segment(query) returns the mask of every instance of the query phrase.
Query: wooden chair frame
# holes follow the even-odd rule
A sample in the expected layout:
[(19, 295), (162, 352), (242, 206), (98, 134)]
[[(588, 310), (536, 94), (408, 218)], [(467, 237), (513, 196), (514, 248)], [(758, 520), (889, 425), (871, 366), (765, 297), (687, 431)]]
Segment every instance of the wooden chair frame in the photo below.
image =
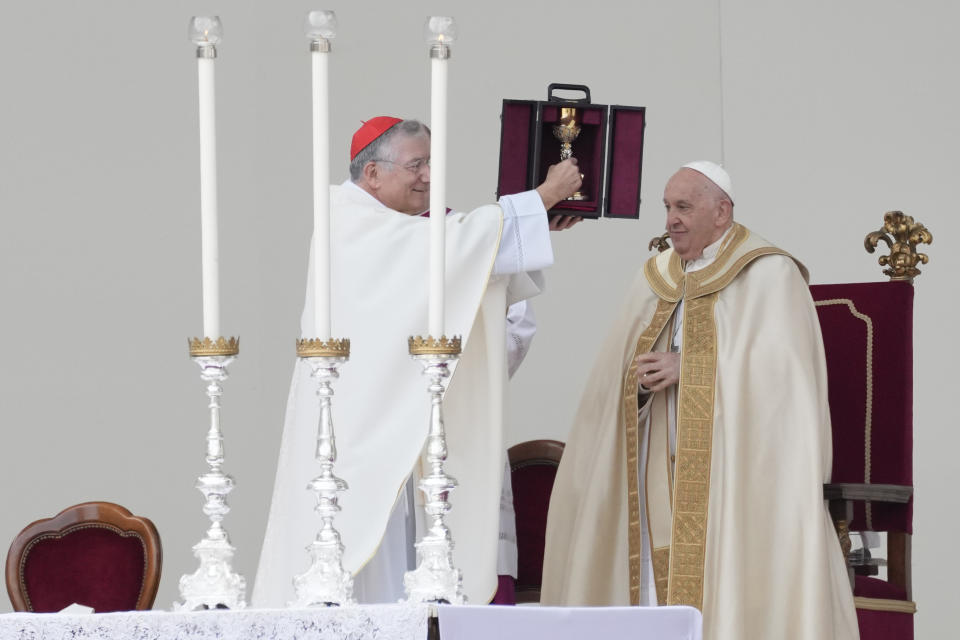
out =
[[(849, 557), (851, 546), (848, 527), (853, 518), (854, 502), (881, 502), (906, 504), (913, 494), (913, 487), (887, 484), (833, 483), (824, 484), (824, 497), (829, 503), (830, 512), (839, 536), (842, 549), (845, 557)], [(887, 572), (887, 581), (901, 588), (906, 594), (907, 601), (912, 601), (912, 574), (911, 570), (912, 550), (912, 535), (898, 531), (888, 531), (886, 550)], [(852, 588), (855, 575), (872, 575), (876, 573), (875, 567), (848, 564), (848, 573)]]
[(564, 443), (556, 440), (541, 439), (523, 442), (513, 446), (508, 451), (509, 462), (512, 470), (531, 465), (546, 464), (558, 465), (564, 450)]
[(144, 545), (144, 577), (136, 604), (136, 610), (150, 609), (154, 602), (159, 584), (162, 562), (162, 551), (159, 534), (154, 524), (148, 518), (135, 516), (126, 508), (110, 502), (87, 502), (68, 507), (53, 517), (35, 521), (23, 529), (14, 539), (8, 551), (6, 562), (6, 583), (9, 596), (15, 611), (33, 611), (23, 578), (23, 569), (30, 550), (38, 540), (61, 537), (80, 527), (97, 526), (115, 531), (124, 536), (135, 535)]

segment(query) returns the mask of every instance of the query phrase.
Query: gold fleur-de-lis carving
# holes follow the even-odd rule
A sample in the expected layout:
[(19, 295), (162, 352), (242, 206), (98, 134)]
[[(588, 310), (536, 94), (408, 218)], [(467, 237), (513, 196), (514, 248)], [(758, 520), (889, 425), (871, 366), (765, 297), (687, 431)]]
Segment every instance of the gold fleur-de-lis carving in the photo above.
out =
[(928, 263), (928, 255), (916, 251), (917, 244), (932, 244), (932, 235), (923, 224), (915, 222), (913, 218), (900, 211), (890, 211), (884, 214), (884, 223), (882, 228), (867, 235), (864, 241), (865, 249), (870, 253), (874, 252), (880, 241), (885, 242), (891, 254), (879, 256), (878, 263), (886, 268), (882, 272), (893, 280), (911, 281), (922, 272), (916, 265)]
[(670, 248), (669, 239), (670, 238), (669, 233), (664, 233), (663, 235), (652, 238), (648, 244), (648, 250), (652, 250), (655, 248), (661, 253)]

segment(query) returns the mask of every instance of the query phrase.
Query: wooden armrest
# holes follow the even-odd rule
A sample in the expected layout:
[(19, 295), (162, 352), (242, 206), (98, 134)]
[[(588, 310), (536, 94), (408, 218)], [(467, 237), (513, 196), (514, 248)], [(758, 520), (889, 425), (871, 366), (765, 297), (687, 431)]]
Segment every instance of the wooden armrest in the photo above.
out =
[[(904, 485), (847, 483), (824, 483), (824, 498), (829, 501), (829, 509), (836, 528), (844, 557), (849, 559), (851, 548), (848, 525), (853, 516), (854, 502), (871, 501), (903, 504), (908, 502), (913, 494), (913, 487)], [(907, 595), (908, 600), (912, 598), (912, 582), (910, 573), (911, 535), (900, 531), (888, 531), (887, 547), (888, 581), (903, 588)], [(855, 572), (871, 575), (871, 567), (854, 567), (848, 561), (848, 575), (852, 589), (855, 583)]]
[(881, 484), (832, 483), (824, 484), (824, 498), (828, 500), (870, 501), (906, 504), (913, 494), (913, 487), (901, 485)]

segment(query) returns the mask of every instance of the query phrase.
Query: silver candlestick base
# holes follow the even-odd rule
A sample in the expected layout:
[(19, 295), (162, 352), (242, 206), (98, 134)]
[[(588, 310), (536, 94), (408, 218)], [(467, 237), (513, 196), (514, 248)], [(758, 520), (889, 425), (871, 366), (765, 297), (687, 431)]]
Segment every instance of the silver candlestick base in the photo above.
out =
[(189, 342), (191, 358), (201, 367), (201, 377), (207, 384), (206, 392), (209, 399), (210, 426), (206, 438), (206, 461), (210, 467), (209, 472), (200, 476), (195, 485), (205, 497), (203, 511), (212, 521), (204, 539), (192, 548), (201, 566), (192, 574), (182, 575), (179, 584), (181, 601), (174, 603), (174, 609), (187, 611), (218, 608), (241, 609), (245, 607), (245, 579), (233, 571), (231, 562), (235, 549), (230, 543), (228, 535), (221, 522), (230, 509), (225, 499), (234, 487), (233, 479), (221, 471), (224, 458), (223, 439), (220, 427), (220, 398), (222, 394), (222, 384), (228, 377), (227, 367), (235, 358), (239, 351), (239, 341), (235, 338), (225, 339), (221, 336), (215, 342), (206, 337), (203, 341), (195, 338)]
[(443, 335), (439, 340), (429, 336), (425, 338), (409, 338), (409, 353), (422, 364), (424, 374), (429, 380), (428, 389), (431, 399), (430, 425), (426, 450), (429, 473), (419, 481), (419, 488), (425, 495), (424, 507), (430, 527), (417, 545), (418, 567), (404, 575), (404, 585), (408, 602), (437, 602), (461, 604), (466, 600), (462, 590), (462, 572), (453, 565), (453, 539), (443, 517), (451, 508), (447, 495), (457, 486), (457, 481), (445, 473), (444, 466), (447, 454), (442, 407), (443, 396), (450, 373), (450, 364), (458, 360), (461, 350), (460, 337), (449, 339)]
[(350, 340), (331, 340), (324, 342), (317, 340), (299, 340), (297, 346), (298, 356), (310, 364), (318, 386), (317, 394), (320, 408), (317, 440), (316, 457), (322, 472), (310, 482), (307, 488), (315, 494), (317, 502), (316, 510), (321, 519), (321, 527), (315, 539), (307, 548), (311, 558), (309, 570), (293, 578), (296, 596), (287, 606), (299, 608), (322, 606), (353, 605), (353, 576), (342, 567), (343, 546), (340, 535), (333, 525), (334, 516), (339, 512), (338, 494), (347, 489), (347, 484), (333, 473), (336, 451), (331, 409), (333, 392), (331, 383), (339, 377), (338, 367), (349, 359)]

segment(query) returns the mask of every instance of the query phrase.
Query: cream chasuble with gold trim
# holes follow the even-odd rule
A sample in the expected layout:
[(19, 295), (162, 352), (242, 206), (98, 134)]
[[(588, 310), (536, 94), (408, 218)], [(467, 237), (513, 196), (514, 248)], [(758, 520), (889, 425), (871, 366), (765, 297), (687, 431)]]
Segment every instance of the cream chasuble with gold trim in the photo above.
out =
[[(343, 566), (355, 574), (371, 559), (381, 542), (392, 509), (409, 476), (415, 475), (428, 428), (430, 404), (422, 368), (408, 356), (407, 337), (427, 332), (428, 218), (406, 215), (386, 208), (361, 190), (349, 185), (331, 187), (332, 303), (334, 337), (351, 338), (351, 355), (334, 387), (332, 412), (338, 455), (334, 472), (350, 486), (340, 497), (341, 511), (334, 521), (345, 546)], [(537, 292), (528, 275), (491, 276), (504, 219), (501, 208), (492, 204), (469, 213), (450, 213), (446, 218), (446, 333), (463, 336), (463, 353), (451, 376), (444, 403), (448, 449), (446, 471), (460, 482), (446, 520), (455, 540), (455, 565), (463, 571), (465, 592), (471, 602), (488, 602), (495, 592), (501, 482), (503, 474), (502, 406), (506, 371), (504, 336), (508, 289), (524, 298)], [(307, 483), (320, 472), (314, 456), (319, 408), (309, 366), (298, 361), (290, 391), (273, 498), (253, 595), (255, 607), (282, 607), (293, 598), (292, 578), (310, 566), (306, 548), (321, 526)], [(309, 282), (302, 325), (305, 336), (312, 330), (312, 287)], [(390, 577), (401, 585), (402, 574)]]
[[(687, 604), (703, 611), (705, 639), (845, 639), (858, 637), (853, 600), (840, 548), (821, 492), (831, 469), (831, 439), (822, 341), (803, 266), (739, 224), (734, 226), (714, 262), (702, 270), (684, 273), (682, 262), (672, 249), (648, 260), (599, 355), (569, 437), (551, 499), (541, 602), (550, 605), (623, 605), (639, 603), (642, 553), (641, 510), (645, 510), (658, 601), (662, 604)], [(670, 460), (667, 393), (654, 393), (649, 400), (649, 442), (640, 442), (645, 431), (638, 422), (636, 355), (669, 349), (671, 316), (683, 299), (683, 342), (676, 411), (676, 462)], [(647, 452), (644, 496), (639, 494), (639, 451)]]

